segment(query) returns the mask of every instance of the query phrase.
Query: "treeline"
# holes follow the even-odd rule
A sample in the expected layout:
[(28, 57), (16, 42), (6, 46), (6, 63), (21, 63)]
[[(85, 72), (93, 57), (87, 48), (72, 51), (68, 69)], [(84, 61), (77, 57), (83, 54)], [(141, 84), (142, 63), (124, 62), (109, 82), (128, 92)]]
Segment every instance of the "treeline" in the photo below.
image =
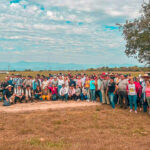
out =
[(103, 67), (98, 68), (94, 69), (96, 68), (90, 68), (86, 70), (88, 71), (120, 71), (129, 72), (127, 71), (131, 72), (129, 71), (136, 72), (150, 72), (150, 67), (143, 67), (133, 66), (131, 67), (113, 67), (115, 68)]

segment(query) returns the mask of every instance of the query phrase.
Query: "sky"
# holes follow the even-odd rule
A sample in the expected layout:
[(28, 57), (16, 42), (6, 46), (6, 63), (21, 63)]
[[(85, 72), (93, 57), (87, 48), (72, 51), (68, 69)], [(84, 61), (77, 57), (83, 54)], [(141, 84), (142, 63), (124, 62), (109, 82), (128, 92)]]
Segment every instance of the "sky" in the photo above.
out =
[(115, 23), (124, 23), (127, 19), (131, 20), (140, 16), (140, 12), (139, 14), (143, 0), (0, 0), (0, 62), (16, 62), (20, 61), (35, 62), (45, 62), (83, 64), (102, 64), (106, 65), (113, 64), (127, 64), (140, 65), (135, 59), (126, 57), (124, 52), (125, 48), (125, 41), (121, 33)]

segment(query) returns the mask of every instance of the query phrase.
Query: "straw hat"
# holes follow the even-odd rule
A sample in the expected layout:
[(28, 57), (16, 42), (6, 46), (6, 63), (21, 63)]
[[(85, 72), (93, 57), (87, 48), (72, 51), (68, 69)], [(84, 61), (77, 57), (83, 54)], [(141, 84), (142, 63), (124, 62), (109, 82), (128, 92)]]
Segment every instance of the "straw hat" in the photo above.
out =
[(8, 89), (10, 87), (14, 87), (11, 85), (9, 85), (5, 88)]

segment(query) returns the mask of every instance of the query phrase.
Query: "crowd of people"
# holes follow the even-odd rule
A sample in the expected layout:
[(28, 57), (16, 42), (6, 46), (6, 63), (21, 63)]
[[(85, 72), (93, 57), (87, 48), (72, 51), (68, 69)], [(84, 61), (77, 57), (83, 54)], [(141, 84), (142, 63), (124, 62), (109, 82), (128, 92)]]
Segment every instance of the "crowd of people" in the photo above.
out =
[(0, 89), (2, 97), (3, 106), (9, 106), (13, 104), (26, 102), (26, 103), (35, 101), (55, 101), (60, 100), (65, 101), (72, 100), (76, 101), (99, 102), (103, 104), (111, 105), (114, 110), (116, 105), (120, 105), (120, 108), (126, 109), (130, 108), (130, 112), (133, 112), (133, 107), (136, 114), (137, 110), (147, 112), (150, 114), (150, 75), (146, 74), (142, 76), (140, 74), (139, 77), (133, 77), (130, 75), (126, 75), (115, 73), (104, 73), (100, 74), (94, 74), (90, 75), (84, 74), (78, 74), (74, 75), (70, 73), (66, 74), (61, 73), (53, 75), (51, 74), (47, 77), (43, 75), (37, 74), (35, 78), (30, 75), (26, 77), (18, 74), (5, 77), (5, 81), (0, 82)]

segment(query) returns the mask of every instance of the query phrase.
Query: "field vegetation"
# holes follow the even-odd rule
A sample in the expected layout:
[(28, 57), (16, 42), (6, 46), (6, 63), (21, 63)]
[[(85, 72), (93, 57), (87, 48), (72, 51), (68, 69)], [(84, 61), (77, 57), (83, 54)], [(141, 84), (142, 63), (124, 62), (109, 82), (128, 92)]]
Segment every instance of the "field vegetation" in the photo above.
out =
[(101, 106), (95, 106), (80, 108), (71, 108), (56, 110), (39, 111), (14, 113), (8, 113), (0, 112), (0, 150), (94, 150), (149, 150), (150, 144), (150, 119), (148, 115), (143, 113), (129, 113), (129, 111), (118, 108), (114, 111), (109, 106), (103, 105)]

